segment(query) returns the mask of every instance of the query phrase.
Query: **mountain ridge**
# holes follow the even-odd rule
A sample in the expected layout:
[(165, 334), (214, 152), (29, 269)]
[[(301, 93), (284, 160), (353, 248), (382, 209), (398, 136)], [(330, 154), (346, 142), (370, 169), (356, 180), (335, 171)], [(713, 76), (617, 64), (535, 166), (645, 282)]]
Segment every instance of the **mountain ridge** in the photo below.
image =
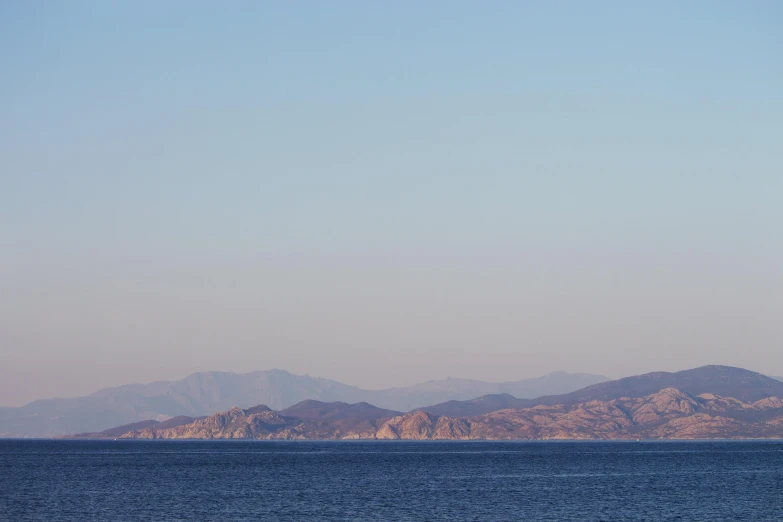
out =
[[(721, 366), (706, 366), (680, 372), (657, 372), (608, 382), (603, 386), (590, 386), (572, 393), (524, 401), (524, 407), (501, 409), (475, 415), (452, 416), (434, 412), (438, 408), (428, 407), (403, 413), (384, 410), (365, 403), (352, 404), (305, 401), (284, 411), (275, 412), (262, 405), (248, 409), (232, 408), (186, 425), (162, 429), (155, 425), (127, 431), (122, 438), (161, 439), (195, 438), (202, 439), (417, 439), (485, 440), (695, 438), (783, 438), (783, 383), (744, 369)], [(742, 398), (723, 396), (710, 392), (692, 393), (668, 385), (674, 380), (697, 391), (707, 388), (735, 390)], [(465, 403), (481, 404), (498, 397), (482, 397)], [(518, 400), (510, 395), (490, 406), (505, 406), (504, 400)], [(648, 394), (650, 383), (658, 385), (658, 389)]]
[[(571, 408), (561, 405), (501, 410), (480, 416), (461, 418), (435, 415), (424, 410), (417, 410), (391, 418), (372, 421), (356, 421), (347, 425), (285, 417), (268, 409), (260, 414), (235, 408), (189, 425), (166, 429), (147, 428), (126, 433), (120, 438), (151, 439), (348, 440), (353, 439), (384, 440), (510, 440), (589, 439), (608, 440), (639, 439), (783, 438), (783, 401), (776, 397), (765, 403), (759, 402), (750, 404), (714, 395), (695, 397), (674, 388), (666, 388), (649, 396), (574, 404)], [(735, 418), (727, 404), (736, 409), (752, 409), (755, 413), (768, 412), (767, 418), (744, 422)]]
[(0, 408), (0, 437), (43, 437), (81, 433), (97, 433), (112, 427), (151, 419), (161, 421), (178, 416), (201, 417), (236, 406), (247, 408), (259, 404), (265, 404), (274, 409), (282, 409), (307, 399), (351, 403), (364, 402), (393, 411), (405, 411), (450, 399), (467, 399), (493, 391), (510, 389), (518, 393), (541, 395), (557, 390), (568, 392), (607, 378), (603, 376), (557, 372), (542, 377), (498, 383), (461, 379), (443, 379), (406, 387), (389, 388), (384, 390), (368, 390), (323, 378), (292, 374), (284, 370), (274, 369), (244, 373), (224, 372), (197, 372), (177, 381), (157, 381), (147, 384), (131, 384), (99, 390), (83, 397), (38, 400), (17, 408)]
[(722, 396), (733, 397), (748, 403), (770, 396), (783, 397), (783, 382), (756, 372), (735, 367), (716, 365), (707, 365), (701, 367), (675, 372), (655, 372), (602, 382), (566, 394), (543, 396), (532, 399), (496, 396), (485, 396), (465, 401), (451, 401), (422, 408), (434, 414), (456, 416), (476, 415), (495, 411), (497, 403), (503, 403), (508, 408), (526, 408), (538, 405), (571, 404), (596, 400), (609, 400), (619, 398), (624, 395), (633, 396), (649, 395), (661, 389), (669, 387), (678, 389), (695, 396), (704, 393), (712, 393)]

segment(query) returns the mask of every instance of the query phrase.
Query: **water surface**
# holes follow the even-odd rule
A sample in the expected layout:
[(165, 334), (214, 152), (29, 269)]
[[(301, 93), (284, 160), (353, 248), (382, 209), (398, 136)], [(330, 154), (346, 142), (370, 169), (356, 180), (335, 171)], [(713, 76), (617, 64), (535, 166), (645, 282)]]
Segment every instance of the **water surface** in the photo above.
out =
[(0, 440), (0, 519), (12, 521), (157, 520), (665, 520), (783, 520), (783, 441), (727, 442), (261, 442), (149, 441), (28, 441)]

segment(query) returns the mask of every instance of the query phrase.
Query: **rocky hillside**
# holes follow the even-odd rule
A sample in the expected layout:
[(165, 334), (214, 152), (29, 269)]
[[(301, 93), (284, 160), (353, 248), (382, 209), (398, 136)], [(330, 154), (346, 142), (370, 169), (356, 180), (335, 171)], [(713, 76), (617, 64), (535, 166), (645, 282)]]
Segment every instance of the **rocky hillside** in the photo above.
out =
[(464, 417), (474, 416), (504, 409), (520, 409), (530, 407), (535, 404), (533, 400), (529, 399), (520, 399), (508, 394), (491, 394), (482, 396), (474, 399), (462, 401), (453, 400), (422, 408), (428, 412), (439, 416)]
[(282, 370), (269, 370), (241, 374), (222, 372), (207, 372), (193, 374), (182, 380), (129, 385), (104, 389), (84, 397), (40, 400), (18, 408), (0, 408), (0, 437), (45, 437), (79, 433), (99, 433), (108, 428), (152, 419), (160, 421), (179, 416), (200, 417), (236, 406), (244, 408), (263, 403), (274, 409), (287, 408), (304, 400), (353, 403), (365, 402), (394, 411), (405, 411), (448, 400), (463, 400), (491, 393), (508, 393), (518, 397), (533, 397), (572, 391), (607, 379), (596, 375), (555, 372), (543, 377), (508, 382), (494, 383), (464, 379), (447, 379), (427, 382), (408, 387), (400, 387), (381, 390), (366, 390), (331, 380), (303, 375), (295, 375)]
[(285, 416), (264, 406), (257, 406), (249, 409), (233, 408), (196, 421), (192, 423), (164, 429), (152, 427), (129, 431), (121, 438), (160, 439), (254, 439), (373, 439), (381, 423), (371, 418), (333, 418), (329, 421)]
[(165, 429), (191, 423), (205, 417), (197, 418), (183, 416), (179, 416), (161, 422), (154, 420), (150, 420), (142, 421), (112, 428), (99, 432), (83, 433), (72, 435), (63, 436), (57, 438), (76, 439), (112, 439), (120, 437), (128, 432), (141, 430), (146, 428)]
[(431, 413), (456, 417), (465, 417), (479, 415), (502, 409), (522, 409), (537, 406), (572, 405), (594, 401), (609, 401), (623, 397), (641, 397), (653, 394), (665, 388), (675, 388), (693, 396), (697, 396), (704, 393), (711, 393), (724, 397), (732, 397), (741, 401), (750, 403), (769, 397), (783, 397), (783, 382), (746, 369), (724, 366), (711, 365), (678, 372), (656, 372), (594, 384), (573, 392), (559, 395), (542, 396), (535, 399), (522, 399), (507, 395), (486, 395), (472, 400), (460, 401), (454, 400), (422, 408)]
[(591, 400), (609, 400), (623, 396), (638, 397), (654, 393), (664, 388), (671, 387), (692, 395), (711, 393), (725, 397), (733, 397), (746, 402), (751, 402), (772, 396), (783, 397), (783, 382), (749, 370), (729, 366), (710, 365), (677, 372), (656, 372), (599, 383), (567, 394), (536, 398), (536, 404), (553, 404), (585, 402)]
[(262, 406), (246, 410), (234, 408), (188, 424), (166, 429), (152, 427), (129, 431), (123, 438), (174, 439), (330, 439), (503, 440), (561, 439), (653, 439), (668, 438), (691, 439), (716, 438), (783, 438), (783, 398), (768, 397), (752, 402), (706, 393), (694, 396), (675, 388), (665, 388), (652, 394), (637, 398), (623, 397), (606, 401), (594, 400), (573, 404), (538, 405), (528, 408), (500, 410), (480, 415), (461, 418), (439, 415), (420, 410), (388, 418), (335, 418), (331, 420), (286, 416)]

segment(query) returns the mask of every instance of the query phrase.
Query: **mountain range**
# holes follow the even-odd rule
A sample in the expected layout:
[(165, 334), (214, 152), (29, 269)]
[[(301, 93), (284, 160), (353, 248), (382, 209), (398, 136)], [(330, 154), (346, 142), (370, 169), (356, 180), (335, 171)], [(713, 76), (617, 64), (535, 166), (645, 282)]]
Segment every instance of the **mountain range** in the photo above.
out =
[(385, 409), (402, 412), (449, 400), (465, 400), (488, 394), (509, 394), (515, 397), (528, 398), (570, 392), (608, 379), (604, 376), (580, 373), (554, 372), (542, 377), (508, 382), (494, 383), (475, 380), (450, 378), (430, 381), (407, 387), (398, 387), (379, 390), (368, 390), (327, 379), (292, 374), (282, 370), (275, 369), (241, 374), (225, 372), (198, 372), (178, 381), (161, 381), (148, 384), (133, 384), (104, 389), (83, 397), (39, 400), (18, 408), (0, 408), (0, 437), (46, 437), (77, 433), (95, 433), (116, 426), (149, 421), (166, 421), (179, 417), (195, 419), (235, 407), (248, 408), (261, 403), (274, 410), (281, 410), (305, 400), (353, 403), (366, 402)]
[(724, 397), (732, 397), (748, 404), (772, 396), (783, 397), (783, 379), (773, 378), (743, 369), (724, 366), (710, 365), (679, 372), (655, 372), (597, 383), (569, 393), (538, 397), (533, 400), (514, 397), (508, 394), (485, 395), (471, 400), (453, 400), (427, 407), (427, 411), (437, 415), (444, 415), (460, 417), (479, 415), (503, 409), (515, 409), (530, 408), (535, 406), (570, 405), (595, 401), (609, 401), (623, 397), (640, 397), (650, 395), (666, 388), (675, 388), (694, 397), (708, 392)]
[(592, 385), (571, 393), (546, 396), (531, 400), (517, 399), (510, 395), (488, 396), (468, 401), (450, 401), (404, 413), (378, 408), (366, 403), (350, 404), (338, 402), (305, 401), (277, 412), (261, 404), (251, 409), (234, 408), (202, 418), (165, 425), (153, 422), (143, 426), (125, 426), (106, 433), (87, 434), (83, 436), (106, 437), (127, 430), (118, 437), (145, 439), (376, 439), (521, 440), (542, 439), (783, 438), (783, 382), (744, 369), (722, 366), (706, 366), (674, 373), (658, 372)]

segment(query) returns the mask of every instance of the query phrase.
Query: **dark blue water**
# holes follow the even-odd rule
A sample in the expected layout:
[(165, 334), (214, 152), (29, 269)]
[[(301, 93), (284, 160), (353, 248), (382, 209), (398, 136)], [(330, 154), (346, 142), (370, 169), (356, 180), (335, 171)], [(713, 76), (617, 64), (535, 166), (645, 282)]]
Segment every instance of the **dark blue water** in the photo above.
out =
[(783, 442), (623, 442), (619, 443), (409, 442), (154, 442), (22, 441), (0, 440), (0, 519), (13, 521), (156, 520), (654, 520), (783, 520)]

